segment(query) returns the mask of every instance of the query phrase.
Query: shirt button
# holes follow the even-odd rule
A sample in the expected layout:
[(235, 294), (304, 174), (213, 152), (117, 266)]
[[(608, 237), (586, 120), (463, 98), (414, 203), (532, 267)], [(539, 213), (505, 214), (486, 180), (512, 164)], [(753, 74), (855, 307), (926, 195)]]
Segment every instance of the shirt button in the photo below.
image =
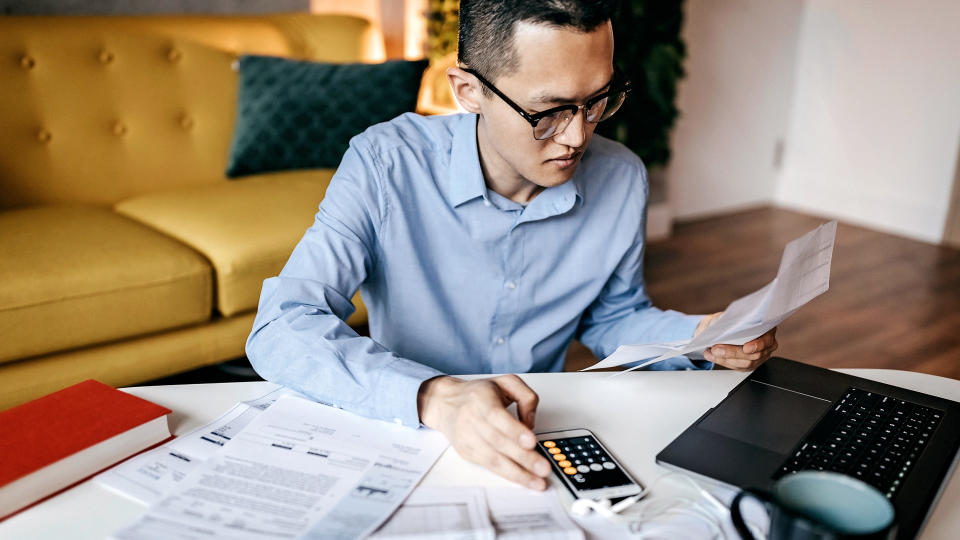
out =
[(495, 340), (496, 344), (501, 345), (505, 343), (505, 339), (502, 337), (499, 336), (495, 338)]
[(487, 207), (491, 206), (491, 202), (488, 200), (484, 200), (483, 204)]
[(398, 417), (393, 419), (393, 422), (398, 425), (403, 425), (403, 424), (402, 420)]
[(509, 289), (515, 289), (517, 288), (517, 284), (513, 281), (509, 281), (504, 285)]

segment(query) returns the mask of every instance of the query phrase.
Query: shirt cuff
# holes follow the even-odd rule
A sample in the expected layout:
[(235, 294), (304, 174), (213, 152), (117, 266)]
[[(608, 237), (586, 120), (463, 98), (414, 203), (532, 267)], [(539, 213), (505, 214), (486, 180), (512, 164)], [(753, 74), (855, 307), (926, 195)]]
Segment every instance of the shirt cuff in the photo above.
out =
[[(698, 325), (705, 315), (688, 315), (672, 311), (667, 311), (676, 315), (676, 321), (670, 325), (670, 331), (661, 336), (662, 341), (675, 341), (691, 339)], [(655, 371), (694, 370), (713, 370), (714, 364), (702, 358), (692, 359), (685, 356), (676, 356), (650, 365), (640, 370)], [(634, 362), (623, 365), (626, 369), (642, 362)]]
[(641, 370), (656, 371), (694, 370), (713, 370), (714, 363), (702, 359), (698, 360), (688, 358), (685, 356), (676, 356), (653, 364), (645, 368), (641, 368)]
[(420, 421), (417, 400), (420, 387), (424, 381), (439, 376), (447, 375), (431, 367), (403, 358), (397, 358), (384, 368), (374, 391), (378, 394), (375, 416), (390, 420), (397, 424), (416, 428), (422, 426)]
[(662, 341), (688, 340), (692, 338), (697, 327), (705, 315), (689, 315), (677, 313), (677, 322), (671, 326), (671, 334), (676, 334), (671, 336), (666, 336)]

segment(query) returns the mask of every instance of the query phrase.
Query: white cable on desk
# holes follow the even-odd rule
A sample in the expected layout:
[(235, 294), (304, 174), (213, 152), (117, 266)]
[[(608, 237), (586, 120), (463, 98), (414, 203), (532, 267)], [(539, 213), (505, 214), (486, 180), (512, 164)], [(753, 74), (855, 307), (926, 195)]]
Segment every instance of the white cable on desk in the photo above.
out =
[[(727, 538), (723, 525), (730, 515), (729, 508), (685, 474), (678, 472), (670, 472), (661, 476), (640, 493), (613, 505), (608, 500), (596, 501), (585, 499), (576, 500), (571, 507), (572, 512), (579, 515), (586, 515), (592, 510), (609, 520), (621, 523), (631, 528), (632, 538), (640, 539), (652, 537), (657, 533), (656, 529), (642, 532), (632, 529), (637, 524), (646, 527), (664, 518), (679, 516), (690, 517), (706, 525), (710, 531), (712, 538)], [(668, 477), (678, 477), (687, 481), (698, 493), (699, 497), (695, 498), (684, 495), (643, 500), (655, 486)], [(765, 538), (757, 526), (748, 522), (747, 524), (756, 538)], [(638, 508), (638, 513), (627, 516), (618, 513), (629, 507)]]

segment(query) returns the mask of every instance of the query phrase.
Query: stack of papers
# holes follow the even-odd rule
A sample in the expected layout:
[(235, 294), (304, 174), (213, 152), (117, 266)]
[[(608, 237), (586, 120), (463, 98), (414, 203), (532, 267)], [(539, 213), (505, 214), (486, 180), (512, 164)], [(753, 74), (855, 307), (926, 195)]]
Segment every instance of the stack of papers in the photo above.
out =
[(701, 358), (704, 350), (716, 344), (742, 345), (764, 334), (778, 325), (811, 300), (828, 290), (831, 262), (837, 227), (837, 221), (831, 221), (789, 243), (785, 248), (776, 278), (759, 290), (731, 303), (720, 317), (698, 336), (689, 340), (682, 341), (621, 346), (611, 355), (585, 370), (589, 370), (613, 367), (632, 362), (643, 362), (625, 371), (641, 368), (666, 359), (681, 355), (687, 355)]
[[(117, 539), (221, 538), (242, 539), (283, 538), (357, 538), (370, 534), (396, 510), (449, 444), (441, 433), (426, 429), (417, 430), (362, 417), (299, 397), (280, 394), (270, 406), (267, 395), (255, 404), (269, 406), (262, 409), (250, 405), (220, 427), (247, 423), (240, 430), (211, 436), (209, 428), (191, 435), (193, 442), (227, 440), (220, 447), (197, 461), (178, 480), (169, 475), (163, 486), (143, 481), (148, 459), (117, 473), (127, 478), (127, 487), (136, 483), (162, 493), (142, 518), (114, 534)], [(141, 497), (150, 490), (138, 490)]]
[(281, 387), (256, 399), (239, 403), (215, 420), (148, 452), (139, 455), (97, 476), (94, 480), (103, 486), (148, 505), (157, 502), (173, 490), (178, 483), (199, 464), (207, 460), (229, 441), (243, 430), (254, 418), (271, 405), (280, 397), (286, 395), (305, 397), (291, 389)]

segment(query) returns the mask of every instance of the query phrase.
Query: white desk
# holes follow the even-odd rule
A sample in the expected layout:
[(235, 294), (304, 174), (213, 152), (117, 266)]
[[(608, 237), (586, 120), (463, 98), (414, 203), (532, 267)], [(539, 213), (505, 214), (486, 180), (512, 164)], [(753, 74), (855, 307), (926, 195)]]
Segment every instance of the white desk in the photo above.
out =
[[(536, 431), (582, 427), (592, 429), (642, 483), (649, 484), (666, 471), (654, 463), (654, 456), (707, 409), (721, 400), (746, 374), (730, 371), (709, 372), (633, 372), (609, 379), (609, 373), (526, 374), (521, 377), (540, 395)], [(100, 539), (140, 516), (145, 510), (144, 506), (88, 481), (0, 524), (0, 539)], [(174, 411), (170, 417), (171, 429), (176, 434), (182, 434), (213, 419), (237, 402), (264, 394), (274, 387), (270, 382), (141, 387), (126, 389), (131, 393), (168, 407)], [(424, 479), (423, 485), (509, 485), (506, 481), (462, 459), (450, 448)], [(916, 373), (890, 370), (842, 370), (852, 374), (960, 401), (960, 381)], [(920, 538), (960, 538), (960, 481), (954, 474)]]

